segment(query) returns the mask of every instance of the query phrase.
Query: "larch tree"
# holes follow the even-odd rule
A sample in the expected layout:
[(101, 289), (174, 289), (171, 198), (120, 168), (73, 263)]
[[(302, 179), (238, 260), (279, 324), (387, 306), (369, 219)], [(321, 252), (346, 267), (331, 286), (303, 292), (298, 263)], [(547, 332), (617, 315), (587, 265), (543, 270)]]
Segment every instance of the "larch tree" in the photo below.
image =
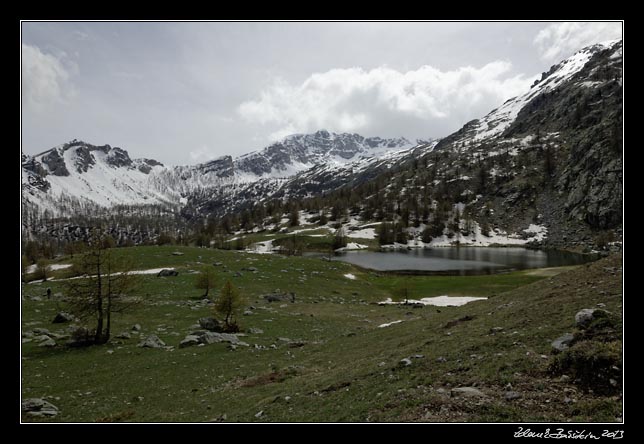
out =
[(110, 339), (112, 320), (112, 314), (122, 312), (130, 308), (139, 302), (138, 298), (132, 295), (137, 285), (136, 276), (131, 274), (132, 266), (128, 261), (116, 257), (103, 236), (98, 235), (93, 238), (87, 251), (74, 262), (74, 270), (79, 276), (64, 282), (69, 310), (84, 322), (95, 320), (96, 324), (93, 334), (93, 344), (104, 344)]
[(224, 317), (225, 328), (227, 332), (235, 332), (239, 331), (239, 327), (236, 321), (236, 319), (243, 306), (243, 302), (237, 288), (228, 280), (227, 280), (221, 291), (220, 296), (216, 299), (214, 308), (216, 313)]
[(197, 279), (195, 284), (195, 288), (205, 290), (203, 297), (206, 298), (208, 297), (210, 289), (214, 288), (217, 280), (214, 268), (211, 266), (206, 266), (202, 268), (197, 276)]

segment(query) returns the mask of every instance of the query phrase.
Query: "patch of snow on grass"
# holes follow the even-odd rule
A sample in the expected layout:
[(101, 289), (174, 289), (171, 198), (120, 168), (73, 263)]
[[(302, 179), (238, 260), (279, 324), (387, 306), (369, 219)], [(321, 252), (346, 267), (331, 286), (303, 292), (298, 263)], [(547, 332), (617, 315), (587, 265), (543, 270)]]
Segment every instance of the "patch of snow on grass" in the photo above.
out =
[(346, 247), (339, 248), (334, 251), (340, 251), (361, 250), (366, 249), (369, 247), (368, 246), (353, 242), (349, 243), (348, 243)]
[(373, 239), (377, 237), (376, 232), (374, 228), (366, 228), (359, 230), (355, 230), (346, 232), (346, 236), (352, 238), (354, 238)]
[[(482, 300), (486, 300), (486, 297), (453, 296), (441, 295), (442, 296), (424, 298), (417, 300), (408, 299), (407, 304), (418, 304), (447, 307), (448, 306), (461, 306), (473, 301)], [(387, 298), (386, 300), (379, 303), (379, 305), (401, 304), (405, 304), (405, 301), (397, 302), (393, 302), (391, 298)]]
[(384, 328), (390, 326), (394, 324), (402, 323), (404, 321), (402, 320), (399, 320), (388, 323), (385, 323), (378, 326), (378, 328)]

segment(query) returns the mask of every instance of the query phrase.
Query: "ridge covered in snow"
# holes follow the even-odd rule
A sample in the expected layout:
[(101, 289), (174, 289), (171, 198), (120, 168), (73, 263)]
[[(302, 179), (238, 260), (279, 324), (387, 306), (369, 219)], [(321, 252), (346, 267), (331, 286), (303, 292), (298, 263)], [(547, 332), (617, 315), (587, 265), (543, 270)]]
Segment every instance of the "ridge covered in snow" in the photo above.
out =
[(413, 145), (404, 138), (395, 139), (365, 138), (357, 134), (335, 134), (322, 130), (310, 135), (293, 135), (262, 150), (244, 155), (234, 159), (230, 156), (224, 156), (199, 165), (167, 167), (152, 159), (130, 159), (126, 150), (108, 145), (96, 146), (77, 140), (58, 146), (34, 156), (22, 155), (22, 177), (23, 201), (56, 215), (66, 215), (73, 205), (75, 210), (92, 208), (93, 205), (108, 208), (114, 205), (150, 205), (174, 206), (186, 204), (191, 195), (205, 190), (234, 188), (238, 186), (250, 186), (258, 181), (277, 180), (275, 187), (284, 181), (280, 179), (292, 177), (299, 173), (321, 165), (341, 166), (361, 161), (363, 166)]
[(622, 48), (621, 39), (617, 39), (592, 45), (581, 50), (565, 60), (551, 67), (549, 71), (543, 73), (541, 79), (537, 80), (526, 93), (507, 100), (503, 104), (480, 119), (476, 119), (466, 124), (460, 131), (445, 139), (440, 143), (440, 147), (448, 144), (465, 146), (500, 136), (516, 119), (519, 113), (526, 105), (537, 97), (553, 90), (568, 81), (583, 68), (596, 53), (608, 49), (614, 48), (613, 58), (621, 56)]

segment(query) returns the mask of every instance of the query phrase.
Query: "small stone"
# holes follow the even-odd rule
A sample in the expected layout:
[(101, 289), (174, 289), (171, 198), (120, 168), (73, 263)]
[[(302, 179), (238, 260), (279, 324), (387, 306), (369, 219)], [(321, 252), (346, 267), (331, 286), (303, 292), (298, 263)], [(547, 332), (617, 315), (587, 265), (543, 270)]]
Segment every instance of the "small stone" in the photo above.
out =
[(141, 325), (139, 324), (135, 324), (134, 326), (133, 324), (132, 330), (135, 331), (140, 331), (141, 329)]
[(412, 365), (412, 361), (408, 358), (405, 358), (398, 362), (400, 367), (404, 367)]
[(166, 346), (166, 345), (158, 336), (154, 335), (150, 335), (137, 345), (138, 347), (149, 348), (161, 348)]
[(64, 312), (58, 312), (55, 317), (52, 321), (52, 323), (63, 323), (70, 322), (74, 320), (74, 318), (71, 314)]
[(57, 345), (55, 341), (53, 339), (49, 338), (47, 340), (43, 341), (38, 344), (39, 347), (54, 347)]
[(451, 389), (450, 393), (452, 397), (462, 396), (465, 397), (486, 397), (486, 395), (478, 389), (473, 387), (460, 387)]
[(555, 352), (560, 352), (564, 351), (569, 348), (572, 343), (574, 339), (574, 335), (567, 333), (552, 341), (551, 345)]
[(200, 340), (199, 336), (192, 335), (188, 335), (180, 342), (179, 346), (180, 348), (184, 348), (186, 347), (200, 344)]
[(22, 411), (31, 416), (35, 416), (39, 417), (46, 416), (56, 416), (58, 413), (58, 407), (40, 398), (30, 398), (22, 401)]
[(509, 401), (521, 398), (523, 396), (522, 395), (515, 391), (508, 391), (504, 393), (504, 397), (506, 401)]
[(259, 412), (255, 414), (256, 419), (257, 418), (260, 418), (263, 414), (264, 412), (263, 411), (259, 411)]

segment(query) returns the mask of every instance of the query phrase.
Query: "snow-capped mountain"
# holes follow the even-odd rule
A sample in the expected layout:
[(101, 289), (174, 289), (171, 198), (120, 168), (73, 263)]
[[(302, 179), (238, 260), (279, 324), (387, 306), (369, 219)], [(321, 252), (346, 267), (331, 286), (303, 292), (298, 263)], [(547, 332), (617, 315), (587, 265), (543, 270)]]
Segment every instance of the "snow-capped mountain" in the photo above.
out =
[(320, 130), (313, 134), (303, 134), (292, 135), (279, 142), (273, 144), (261, 151), (244, 155), (235, 160), (235, 170), (240, 177), (288, 177), (317, 165), (325, 164), (330, 165), (342, 165), (361, 160), (379, 158), (393, 151), (409, 148), (414, 145), (405, 138), (389, 139), (382, 139), (378, 137), (366, 138), (357, 134), (341, 134), (331, 133), (325, 130)]
[(365, 138), (357, 134), (336, 134), (322, 130), (310, 135), (293, 135), (262, 150), (244, 155), (236, 159), (227, 155), (202, 164), (188, 166), (166, 167), (152, 159), (130, 159), (126, 150), (108, 145), (98, 146), (76, 140), (56, 147), (34, 156), (22, 155), (22, 173), (23, 201), (56, 215), (65, 215), (73, 205), (74, 211), (95, 206), (108, 207), (119, 204), (130, 205), (146, 205), (153, 204), (169, 206), (183, 205), (194, 195), (200, 196), (205, 189), (212, 195), (215, 188), (226, 189), (265, 180), (291, 177), (300, 172), (322, 165), (338, 166), (356, 162), (367, 164), (391, 153), (407, 149), (413, 144), (403, 138), (395, 139)]
[[(595, 54), (608, 49), (612, 49), (612, 59), (621, 61), (622, 49), (621, 39), (596, 44), (585, 48), (559, 63), (551, 67), (549, 71), (542, 73), (542, 78), (534, 82), (529, 91), (519, 96), (509, 99), (500, 106), (481, 118), (470, 121), (458, 131), (440, 141), (436, 148), (441, 149), (449, 145), (455, 147), (465, 147), (501, 136), (513, 123), (517, 118), (520, 112), (530, 103), (534, 104), (539, 97), (551, 93), (570, 80), (583, 69)], [(582, 82), (582, 86), (587, 87), (597, 86), (597, 83), (589, 82)]]
[(172, 204), (174, 199), (150, 184), (149, 177), (165, 168), (161, 163), (151, 159), (131, 159), (125, 150), (107, 145), (97, 146), (75, 140), (33, 156), (22, 155), (22, 180), (23, 200), (55, 214), (61, 213), (61, 207), (74, 201), (82, 207), (95, 205), (106, 207), (117, 205)]
[(509, 100), (483, 117), (465, 124), (461, 129), (442, 139), (413, 144), (405, 139), (365, 138), (356, 134), (334, 134), (324, 130), (308, 135), (293, 135), (262, 150), (236, 158), (226, 156), (194, 166), (165, 167), (148, 159), (131, 160), (124, 150), (107, 146), (99, 147), (76, 141), (34, 156), (23, 156), (23, 202), (58, 215), (78, 212), (78, 202), (105, 207), (118, 203), (138, 205), (151, 203), (181, 209), (180, 215), (187, 220), (238, 213), (274, 199), (299, 201), (308, 197), (320, 197), (338, 190), (361, 190), (360, 205), (375, 209), (394, 202), (400, 207), (423, 195), (423, 205), (456, 205), (476, 220), (517, 232), (537, 221), (548, 228), (548, 242), (558, 246), (581, 245), (596, 236), (597, 230), (615, 229), (621, 225), (622, 169), (622, 40), (590, 46), (552, 67), (522, 95)]

